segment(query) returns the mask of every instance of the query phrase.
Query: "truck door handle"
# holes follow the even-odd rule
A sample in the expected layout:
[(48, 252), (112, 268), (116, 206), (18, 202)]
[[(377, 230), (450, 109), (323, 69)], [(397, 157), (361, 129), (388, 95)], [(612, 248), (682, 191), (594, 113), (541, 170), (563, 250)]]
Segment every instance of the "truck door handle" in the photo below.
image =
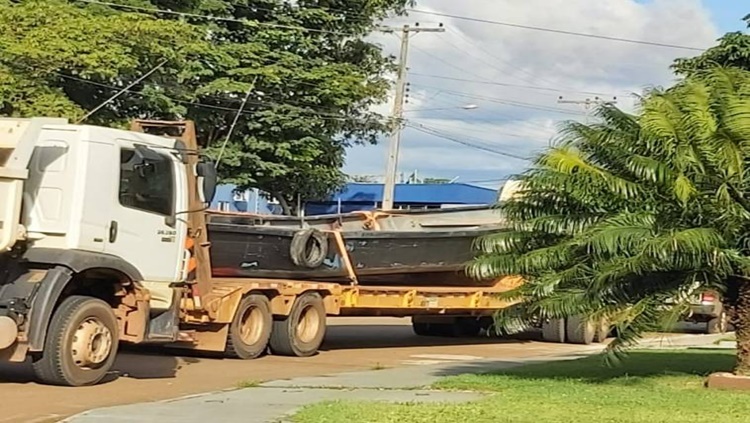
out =
[(118, 222), (114, 221), (111, 221), (109, 229), (109, 241), (110, 243), (114, 243), (116, 241), (118, 232)]

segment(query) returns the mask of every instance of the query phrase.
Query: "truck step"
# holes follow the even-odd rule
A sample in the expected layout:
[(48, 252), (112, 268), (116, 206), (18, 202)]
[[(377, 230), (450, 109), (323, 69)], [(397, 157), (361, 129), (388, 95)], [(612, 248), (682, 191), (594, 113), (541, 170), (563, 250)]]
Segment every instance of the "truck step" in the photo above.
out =
[(180, 331), (178, 334), (176, 342), (195, 342), (197, 341), (195, 337), (194, 338), (195, 331)]

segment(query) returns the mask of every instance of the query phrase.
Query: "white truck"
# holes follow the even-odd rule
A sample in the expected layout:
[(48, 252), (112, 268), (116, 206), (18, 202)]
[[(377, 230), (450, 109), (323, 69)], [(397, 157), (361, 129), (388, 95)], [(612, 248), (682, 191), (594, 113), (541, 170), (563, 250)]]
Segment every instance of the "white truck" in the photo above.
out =
[[(269, 350), (281, 355), (308, 356), (317, 352), (325, 334), (327, 316), (412, 316), (415, 329), (419, 334), (462, 332), (442, 329), (464, 328), (469, 318), (487, 325), (493, 312), (508, 305), (492, 294), (512, 288), (518, 278), (502, 279), (493, 287), (398, 286), (371, 286), (313, 281), (212, 277), (204, 209), (216, 188), (216, 172), (211, 161), (200, 159), (192, 122), (134, 121), (130, 131), (69, 123), (64, 119), (44, 118), (22, 119), (0, 119), (0, 360), (19, 362), (31, 357), (36, 375), (44, 383), (75, 386), (97, 384), (112, 367), (120, 341), (134, 343), (163, 343), (196, 350), (218, 352), (237, 358), (253, 359)], [(430, 319), (435, 331), (424, 331), (424, 319)]]

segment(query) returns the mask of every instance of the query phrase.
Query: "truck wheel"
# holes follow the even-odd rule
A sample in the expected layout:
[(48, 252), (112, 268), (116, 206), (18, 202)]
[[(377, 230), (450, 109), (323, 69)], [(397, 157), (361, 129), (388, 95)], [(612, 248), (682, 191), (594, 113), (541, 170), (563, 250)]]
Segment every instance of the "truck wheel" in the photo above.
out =
[(604, 343), (609, 336), (610, 330), (610, 326), (608, 322), (602, 320), (596, 327), (595, 335), (593, 341), (593, 342), (598, 343)]
[(96, 384), (104, 378), (114, 363), (118, 349), (119, 333), (117, 321), (112, 308), (105, 302), (95, 298), (83, 296), (72, 296), (65, 299), (55, 311), (49, 326), (43, 352), (33, 357), (33, 368), (36, 375), (43, 383), (64, 386), (83, 386)]
[(546, 319), (542, 324), (542, 339), (546, 342), (561, 343), (565, 343), (565, 319)]
[(288, 317), (282, 320), (273, 321), (273, 328), (270, 339), (270, 347), (272, 352), (279, 355), (305, 357), (314, 355), (318, 350), (324, 338), (326, 329), (326, 313), (322, 297), (317, 293), (307, 293), (297, 298)]
[(458, 317), (456, 322), (452, 324), (454, 331), (454, 336), (463, 337), (475, 337), (479, 335), (482, 328), (480, 322), (477, 318), (469, 317)]
[(581, 344), (588, 345), (592, 343), (596, 334), (596, 327), (592, 322), (582, 316), (572, 316), (567, 319), (566, 331), (567, 337), (567, 342), (575, 344)]
[(416, 322), (412, 321), (412, 327), (415, 334), (419, 336), (435, 336), (434, 329), (431, 324), (422, 322)]
[(720, 314), (716, 317), (711, 319), (707, 322), (707, 334), (722, 334), (727, 332), (728, 326), (728, 317), (726, 311), (722, 310)]
[(243, 298), (230, 325), (225, 352), (230, 358), (253, 359), (263, 354), (267, 348), (272, 329), (273, 319), (269, 300), (262, 294), (252, 294)]

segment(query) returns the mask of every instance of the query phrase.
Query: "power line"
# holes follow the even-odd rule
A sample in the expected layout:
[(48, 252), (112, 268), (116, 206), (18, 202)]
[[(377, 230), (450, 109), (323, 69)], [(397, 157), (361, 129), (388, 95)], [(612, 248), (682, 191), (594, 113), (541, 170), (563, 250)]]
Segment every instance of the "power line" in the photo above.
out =
[(563, 114), (579, 116), (584, 116), (584, 114), (562, 109), (555, 108), (539, 104), (522, 102), (514, 100), (485, 96), (477, 95), (464, 92), (451, 90), (418, 84), (416, 86), (432, 89), (438, 89), (447, 94), (461, 97), (484, 100), (496, 103), (508, 105), (516, 107), (538, 110)]
[[(297, 102), (286, 100), (282, 103), (252, 100), (248, 100), (247, 102), (254, 105), (278, 107), (295, 107), (302, 110), (298, 110), (295, 112), (308, 112), (312, 114), (311, 116), (324, 120), (357, 121), (372, 121), (372, 119), (364, 118), (357, 118), (339, 115), (331, 112), (332, 110), (315, 109), (316, 105)], [(53, 71), (42, 71), (45, 73), (66, 79), (90, 85), (142, 96), (147, 95), (141, 91), (137, 91), (129, 88), (125, 89), (121, 86), (111, 85)], [(226, 107), (193, 101), (181, 100), (160, 92), (161, 96), (174, 102), (202, 108), (236, 112), (237, 108)], [(230, 98), (213, 95), (202, 95), (205, 97), (215, 99), (219, 101), (240, 103), (243, 99), (239, 98)], [(37, 71), (36, 67), (17, 62), (12, 63), (4, 62), (9, 66), (18, 66), (33, 71)], [(388, 119), (383, 118), (375, 120), (382, 123), (386, 123)], [(243, 114), (251, 115), (253, 112), (243, 112)], [(297, 81), (298, 83), (312, 85), (301, 81)], [(4, 63), (1, 59), (0, 63)]]
[(524, 157), (510, 153), (461, 140), (448, 135), (445, 135), (441, 132), (432, 130), (424, 125), (418, 124), (414, 125), (407, 122), (406, 125), (418, 131), (459, 144), (472, 148), (494, 154), (517, 159), (527, 161), (529, 160), (529, 158)]
[(548, 28), (497, 21), (472, 17), (455, 15), (410, 8), (408, 11), (411, 12), (436, 16), (445, 17), (472, 22), (489, 24), (552, 33), (604, 40), (644, 45), (698, 51), (704, 51), (704, 48), (692, 47), (666, 43), (632, 39), (594, 34)]
[(112, 7), (117, 8), (121, 8), (150, 13), (167, 14), (177, 16), (200, 19), (218, 21), (239, 23), (250, 26), (263, 26), (281, 29), (286, 29), (297, 30), (307, 32), (311, 32), (331, 34), (345, 36), (350, 36), (351, 34), (338, 31), (326, 30), (293, 25), (288, 25), (254, 21), (243, 19), (231, 18), (175, 11), (162, 9), (142, 7), (95, 0), (74, 0), (86, 3)]
[[(530, 135), (524, 135), (497, 131), (493, 134), (525, 139), (523, 140), (537, 140), (534, 138)], [(410, 121), (416, 123), (423, 128), (436, 132), (448, 135), (457, 137), (457, 136), (444, 130), (432, 127), (419, 122), (414, 120)], [(476, 141), (482, 143), (493, 144), (492, 141), (474, 136), (468, 136), (463, 134), (459, 137), (463, 138)]]
[[(248, 100), (247, 103), (264, 106), (293, 106), (302, 109), (308, 109), (314, 111), (317, 116), (326, 115), (334, 119), (349, 120), (353, 118), (330, 113), (333, 110), (314, 109), (317, 105), (285, 100), (284, 103), (270, 102), (266, 102), (254, 100)], [(46, 73), (66, 79), (104, 88), (115, 90), (121, 90), (123, 86), (115, 86), (53, 71), (46, 71)], [(236, 108), (231, 108), (178, 99), (162, 93), (163, 97), (179, 103), (188, 104), (208, 108), (230, 111), (236, 111)], [(204, 94), (201, 96), (227, 102), (241, 102), (242, 98), (230, 98)], [(10, 64), (6, 62), (5, 64), (11, 66), (20, 66), (30, 70), (36, 70), (36, 68), (29, 65), (14, 63)], [(139, 95), (146, 95), (142, 92), (133, 90), (128, 88), (121, 91)], [(297, 81), (298, 83), (312, 85), (301, 81)]]
[[(486, 131), (483, 133), (490, 133), (494, 135), (499, 135), (517, 138), (526, 139), (528, 140), (531, 136), (531, 135), (518, 134), (500, 131)], [(473, 136), (462, 135), (462, 137), (472, 139), (483, 142), (491, 142), (491, 141)], [(438, 126), (438, 127), (442, 126), (443, 128), (450, 129), (455, 129), (453, 128), (449, 128), (444, 125), (436, 124), (430, 121), (430, 125)], [(420, 122), (411, 118), (410, 122)], [(443, 131), (440, 129), (430, 128), (437, 131)], [(429, 126), (419, 123), (424, 126), (428, 128)], [(536, 134), (536, 136), (540, 136), (543, 134)], [(552, 135), (550, 134), (544, 134), (547, 135)]]
[(508, 83), (487, 81), (483, 81), (472, 79), (451, 77), (442, 75), (427, 74), (415, 72), (411, 72), (411, 75), (439, 79), (473, 83), (480, 84), (508, 87), (546, 91), (560, 93), (568, 93), (573, 92), (592, 95), (599, 95), (606, 96), (610, 94), (582, 91), (566, 90), (530, 85), (525, 85)]
[[(500, 126), (496, 122), (515, 122), (520, 125), (525, 125), (531, 130), (540, 131), (536, 134), (529, 134), (535, 136), (545, 136), (550, 137), (554, 135), (554, 129), (539, 124), (535, 124), (523, 119), (498, 119), (494, 118), (484, 119), (477, 119), (473, 118), (465, 123), (473, 125), (470, 127), (464, 127), (460, 128), (461, 132), (470, 132), (484, 134), (517, 136), (527, 138), (529, 136), (521, 136), (514, 134), (510, 134), (498, 132), (496, 128)], [(435, 119), (427, 118), (423, 120), (410, 119), (414, 122), (420, 122), (429, 121), (429, 125), (446, 130), (453, 130), (458, 129), (454, 126), (434, 122)], [(491, 128), (484, 127), (484, 129), (478, 128), (474, 125), (477, 121)], [(438, 121), (452, 120), (450, 119), (442, 119)]]
[[(491, 53), (485, 49), (480, 48), (479, 50), (487, 56), (510, 68), (514, 69), (530, 77), (532, 79), (523, 78), (517, 75), (509, 74), (511, 76), (515, 77), (520, 80), (535, 85), (538, 80), (547, 81), (550, 83), (555, 84), (557, 83), (544, 77), (539, 76), (515, 64), (511, 61), (503, 59)], [(459, 30), (452, 30), (451, 33), (455, 34), (470, 46), (470, 48), (476, 48), (477, 42), (470, 39)]]
[[(237, 112), (237, 109), (191, 101), (177, 99), (162, 93), (163, 97), (178, 103), (190, 105), (201, 108), (207, 108), (226, 111)], [(62, 78), (77, 81), (83, 83), (110, 89), (115, 90), (120, 90), (122, 88), (115, 86), (59, 73), (53, 72), (51, 73)], [(347, 117), (324, 113), (311, 108), (307, 107), (309, 112), (313, 113), (312, 117), (314, 117), (325, 120), (362, 120), (355, 118)], [(264, 106), (288, 106), (287, 104), (270, 102), (247, 101), (249, 103)], [(147, 94), (139, 91), (129, 89), (123, 91), (128, 93), (143, 96)], [(241, 114), (253, 115), (253, 112), (248, 111)], [(221, 99), (227, 101), (229, 100), (234, 101), (238, 99)], [(303, 108), (303, 107), (292, 105), (294, 107)], [(211, 97), (218, 99), (220, 97)], [(305, 111), (300, 109), (300, 112)]]
[(490, 82), (490, 80), (477, 73), (472, 70), (466, 69), (459, 66), (454, 63), (434, 54), (427, 50), (416, 46), (412, 46), (417, 50), (426, 55), (454, 69), (455, 69), (464, 74), (467, 73), (484, 80)]

